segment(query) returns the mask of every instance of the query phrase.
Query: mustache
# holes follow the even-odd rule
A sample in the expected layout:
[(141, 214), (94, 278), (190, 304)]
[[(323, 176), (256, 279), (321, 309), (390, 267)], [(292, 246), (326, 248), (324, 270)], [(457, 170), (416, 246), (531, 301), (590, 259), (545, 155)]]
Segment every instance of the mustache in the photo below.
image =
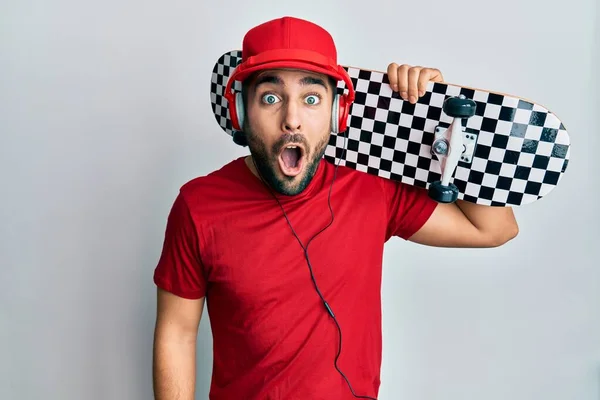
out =
[(273, 148), (273, 153), (278, 153), (285, 147), (289, 145), (303, 145), (307, 152), (309, 148), (308, 144), (304, 135), (300, 134), (286, 134), (274, 143)]

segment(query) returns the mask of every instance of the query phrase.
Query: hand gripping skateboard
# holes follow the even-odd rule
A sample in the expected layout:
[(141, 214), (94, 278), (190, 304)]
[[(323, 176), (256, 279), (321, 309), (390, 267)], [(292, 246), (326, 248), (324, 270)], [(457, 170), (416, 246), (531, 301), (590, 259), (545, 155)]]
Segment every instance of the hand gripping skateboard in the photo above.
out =
[[(564, 175), (570, 157), (570, 138), (562, 122), (547, 108), (519, 97), (446, 83), (429, 83), (425, 94), (414, 104), (404, 101), (397, 93), (392, 91), (386, 73), (349, 66), (344, 67), (350, 76), (357, 96), (349, 112), (347, 131), (338, 134), (332, 133), (324, 157), (328, 161), (371, 174), (427, 189), (430, 196), (439, 202), (449, 203), (461, 199), (469, 202), (491, 206), (519, 206), (534, 202), (545, 196), (556, 187)], [(210, 94), (211, 104), (217, 123), (228, 134), (234, 138), (227, 102), (224, 97), (224, 91), (229, 77), (241, 60), (241, 51), (235, 50), (223, 54), (217, 61), (212, 72)], [(344, 84), (342, 80), (337, 87), (339, 95), (344, 92)], [(240, 83), (236, 81), (231, 87), (237, 91), (242, 91)]]

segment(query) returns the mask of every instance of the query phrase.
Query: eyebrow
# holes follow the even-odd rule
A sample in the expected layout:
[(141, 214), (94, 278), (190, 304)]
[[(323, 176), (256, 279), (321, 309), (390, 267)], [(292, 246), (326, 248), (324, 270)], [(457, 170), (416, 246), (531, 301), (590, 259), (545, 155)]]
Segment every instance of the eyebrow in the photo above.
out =
[[(255, 87), (265, 83), (269, 83), (279, 85), (283, 85), (281, 78), (275, 75), (266, 74), (260, 77), (259, 77), (255, 85)], [(321, 85), (327, 90), (328, 88), (323, 79), (307, 76), (300, 79), (299, 83), (303, 86), (308, 85)]]

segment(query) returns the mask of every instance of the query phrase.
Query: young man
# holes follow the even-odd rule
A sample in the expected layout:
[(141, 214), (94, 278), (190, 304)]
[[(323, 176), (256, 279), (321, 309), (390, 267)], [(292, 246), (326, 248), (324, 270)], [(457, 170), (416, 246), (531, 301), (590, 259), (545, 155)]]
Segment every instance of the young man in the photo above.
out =
[[(313, 23), (295, 18), (281, 18), (261, 24), (248, 32), (243, 41), (243, 62), (236, 77), (244, 83), (242, 101), (237, 106), (240, 125), (252, 155), (234, 160), (220, 169), (183, 185), (168, 218), (163, 250), (153, 278), (158, 287), (158, 305), (154, 347), (154, 392), (157, 400), (194, 399), (195, 384), (195, 362), (197, 331), (206, 300), (214, 341), (214, 360), (210, 400), (336, 399), (377, 398), (380, 383), (381, 343), (381, 280), (382, 254), (385, 242), (394, 236), (424, 245), (454, 247), (489, 247), (501, 245), (517, 235), (517, 225), (510, 208), (490, 208), (467, 203), (437, 204), (423, 190), (327, 163), (322, 157), (332, 129), (339, 121), (340, 106), (334, 100), (334, 84), (344, 77), (337, 63), (336, 47), (329, 33)], [(392, 87), (414, 103), (428, 82), (444, 80), (439, 70), (391, 63), (388, 68)]]

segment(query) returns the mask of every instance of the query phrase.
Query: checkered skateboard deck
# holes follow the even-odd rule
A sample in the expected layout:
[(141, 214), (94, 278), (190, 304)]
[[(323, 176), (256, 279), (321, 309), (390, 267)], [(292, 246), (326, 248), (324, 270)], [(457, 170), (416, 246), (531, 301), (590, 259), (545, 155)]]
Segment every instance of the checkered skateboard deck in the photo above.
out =
[[(459, 161), (452, 176), (452, 183), (459, 189), (458, 198), (474, 203), (492, 206), (519, 206), (534, 202), (548, 194), (561, 180), (569, 162), (570, 138), (563, 124), (556, 115), (541, 105), (513, 96), (444, 83), (430, 83), (424, 95), (415, 105), (405, 101), (390, 89), (387, 73), (353, 67), (344, 67), (351, 77), (356, 93), (356, 98), (349, 113), (347, 132), (332, 135), (324, 157), (328, 161), (385, 178), (424, 188), (441, 179), (442, 168), (440, 161), (433, 152), (437, 128), (448, 128), (453, 120), (443, 110), (444, 100), (461, 95), (477, 104), (474, 116), (460, 121), (465, 138), (469, 139), (470, 153)], [(222, 55), (215, 64), (211, 79), (210, 100), (217, 123), (227, 134), (234, 136), (227, 103), (223, 95), (229, 77), (241, 60), (241, 51), (233, 50)], [(344, 93), (344, 82), (338, 84), (338, 93)], [(241, 83), (235, 82), (232, 88), (241, 92)]]

